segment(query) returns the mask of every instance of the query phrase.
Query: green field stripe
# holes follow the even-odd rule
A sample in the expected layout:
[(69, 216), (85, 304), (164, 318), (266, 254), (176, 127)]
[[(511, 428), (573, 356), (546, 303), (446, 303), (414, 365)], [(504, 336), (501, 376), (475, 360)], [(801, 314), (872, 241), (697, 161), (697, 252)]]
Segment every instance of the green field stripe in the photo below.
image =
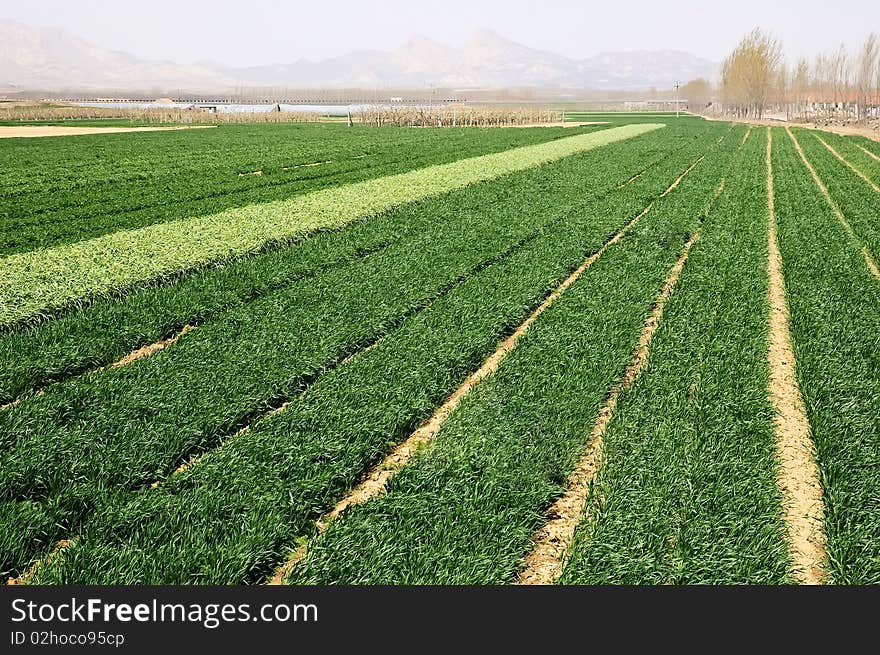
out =
[(109, 234), (95, 239), (44, 250), (14, 255), (0, 260), (0, 325), (32, 318), (75, 302), (93, 298), (214, 261), (227, 259), (259, 250), (270, 243), (289, 241), (319, 229), (337, 228), (356, 220), (408, 203), (551, 162), (597, 147), (650, 132), (662, 125), (649, 124), (625, 126), (515, 149), (320, 191), (288, 200), (232, 209), (212, 215), (170, 222)]
[(869, 139), (868, 138), (859, 136), (860, 137), (854, 137), (850, 140), (860, 149), (866, 151), (872, 155), (871, 160), (878, 161), (874, 158), (880, 158), (880, 144), (877, 140)]
[[(115, 361), (135, 349), (174, 335), (185, 325), (202, 324), (226, 311), (330, 267), (347, 265), (365, 255), (396, 242), (417, 238), (424, 232), (438, 229), (443, 222), (455, 218), (442, 213), (420, 211), (421, 202), (380, 215), (371, 221), (359, 221), (341, 230), (323, 231), (299, 243), (216, 266), (207, 267), (160, 285), (137, 289), (121, 298), (101, 299), (80, 310), (26, 329), (0, 333), (0, 404), (9, 402), (23, 393)], [(607, 191), (636, 174), (657, 166), (665, 159), (703, 138), (704, 131), (670, 129), (656, 131), (617, 150), (611, 159), (600, 149), (588, 151), (574, 158), (578, 177), (573, 177), (571, 166), (555, 165), (553, 184), (541, 183), (540, 192), (553, 193), (563, 184), (578, 184), (584, 200)], [(507, 178), (511, 185), (532, 185), (532, 169)]]
[[(124, 367), (91, 374), (49, 388), (0, 413), (0, 492), (11, 502), (9, 512), (23, 502), (35, 517), (24, 524), (0, 519), (0, 555), (17, 558), (85, 515), (102, 494), (133, 487), (169, 473), (190, 454), (203, 452), (280, 402), (299, 393), (304, 385), (354, 352), (392, 330), (406, 315), (430, 305), (486, 265), (503, 260), (513, 244), (538, 238), (541, 229), (565, 219), (568, 210), (577, 211), (584, 194), (577, 184), (576, 163), (564, 177), (548, 180), (544, 169), (523, 173), (523, 183), (511, 188), (505, 179), (436, 198), (417, 209), (430, 215), (452, 217), (413, 241), (397, 244), (346, 267), (338, 268), (248, 304), (184, 336), (174, 346)], [(547, 204), (539, 188), (556, 185), (556, 197), (565, 204)], [(554, 163), (549, 174), (566, 169), (574, 160)], [(33, 539), (21, 539), (23, 529), (35, 535)], [(647, 193), (646, 186), (634, 185), (635, 192)], [(409, 204), (401, 212), (415, 210)]]
[(880, 161), (864, 151), (867, 150), (880, 158), (880, 145), (867, 139), (855, 139), (851, 137), (824, 132), (808, 131), (815, 138), (820, 138), (833, 148), (848, 162), (872, 181), (876, 185), (880, 184)]
[(671, 194), (661, 199), (622, 241), (610, 248), (536, 321), (496, 371), (465, 398), (428, 447), (387, 483), (388, 492), (364, 504), (352, 507), (309, 544), (308, 554), (291, 573), (290, 584), (501, 584), (514, 581), (522, 558), (530, 549), (532, 533), (543, 523), (542, 514), (563, 489), (605, 397), (626, 367), (653, 302), (685, 244), (699, 225), (700, 215), (718, 183), (728, 149), (710, 154)]
[(788, 581), (786, 536), (780, 513), (781, 499), (776, 484), (776, 460), (772, 410), (767, 393), (767, 239), (768, 219), (764, 130), (754, 130), (726, 181), (725, 189), (704, 223), (701, 238), (695, 245), (651, 345), (649, 366), (628, 392), (624, 392), (604, 439), (605, 463), (561, 581), (566, 584), (702, 584), (783, 583)]
[[(867, 269), (858, 248), (854, 247), (783, 131), (774, 132), (774, 170), (776, 174), (776, 211), (779, 223), (779, 240), (791, 317), (790, 326), (797, 364), (798, 378), (811, 425), (824, 492), (826, 543), (833, 581), (839, 584), (880, 584), (880, 419), (880, 284)], [(852, 174), (844, 168), (838, 174), (844, 177)]]
[[(111, 496), (85, 525), (78, 541), (45, 576), (44, 580), (118, 580), (163, 582), (258, 582), (277, 568), (297, 536), (312, 531), (313, 521), (355, 482), (359, 474), (425, 419), (497, 345), (553, 288), (650, 200), (660, 194), (695, 158), (695, 152), (682, 152), (629, 186), (582, 206), (569, 209), (558, 208), (565, 189), (579, 194), (576, 177), (557, 191), (499, 200), (498, 221), (509, 221), (514, 207), (520, 222), (538, 207), (556, 207), (559, 220), (547, 225), (541, 236), (521, 251), (488, 268), (410, 319), (370, 350), (363, 352), (324, 376), (282, 412), (255, 423), (248, 432), (207, 454), (199, 463), (150, 492)], [(548, 182), (556, 176), (555, 171), (534, 171)], [(499, 180), (499, 192), (509, 197), (510, 189)], [(715, 140), (708, 134), (700, 145), (704, 148)]]
[(856, 236), (867, 249), (874, 262), (880, 261), (880, 223), (877, 209), (880, 205), (880, 195), (876, 192), (843, 163), (836, 158), (816, 139), (811, 131), (795, 130), (795, 135), (802, 147), (808, 160), (813, 167), (835, 203), (843, 214)]

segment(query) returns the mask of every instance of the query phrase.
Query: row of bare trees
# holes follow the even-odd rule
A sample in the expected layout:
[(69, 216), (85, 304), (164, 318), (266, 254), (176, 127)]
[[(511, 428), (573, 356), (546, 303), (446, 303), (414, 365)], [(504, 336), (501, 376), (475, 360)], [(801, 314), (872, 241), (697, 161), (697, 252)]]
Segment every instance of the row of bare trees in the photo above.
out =
[(786, 61), (780, 40), (756, 28), (743, 38), (732, 53), (722, 63), (720, 86), (714, 90), (707, 80), (695, 80), (683, 86), (680, 92), (693, 109), (705, 108), (711, 103), (716, 110), (726, 115), (747, 118), (761, 118), (771, 113), (791, 119), (814, 119), (831, 118), (864, 119), (880, 115), (880, 42), (876, 34), (869, 35), (860, 49), (852, 55), (843, 44), (832, 52), (818, 54), (813, 61), (802, 58), (791, 64)]
[[(146, 124), (193, 124), (318, 122), (327, 119), (317, 112), (266, 111), (262, 112), (209, 112), (196, 109), (123, 107), (119, 108), (46, 105), (13, 106), (6, 108), (0, 104), (0, 121), (19, 121), (124, 119)], [(459, 106), (445, 107), (374, 106), (364, 108), (349, 115), (349, 122), (370, 126), (447, 127), (477, 127), (558, 124), (564, 122), (564, 111), (540, 108), (504, 108)]]
[(282, 112), (274, 111), (252, 112), (212, 112), (195, 109), (165, 108), (146, 108), (124, 107), (120, 108), (98, 107), (36, 105), (4, 107), (0, 103), (0, 121), (21, 121), (122, 119), (147, 124), (216, 124), (239, 123), (286, 123), (317, 122), (323, 120), (323, 116), (315, 112)]

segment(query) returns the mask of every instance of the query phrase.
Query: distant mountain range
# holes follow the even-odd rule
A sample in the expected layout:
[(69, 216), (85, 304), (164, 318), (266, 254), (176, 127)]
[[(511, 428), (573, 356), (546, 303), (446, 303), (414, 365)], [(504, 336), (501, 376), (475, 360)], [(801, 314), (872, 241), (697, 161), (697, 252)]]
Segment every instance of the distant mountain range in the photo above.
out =
[(218, 72), (207, 67), (181, 65), (166, 61), (144, 61), (124, 53), (108, 50), (92, 44), (63, 30), (47, 28), (33, 28), (14, 21), (0, 20), (0, 90), (129, 89), (171, 89), (177, 87), (207, 89), (225, 87), (235, 83), (223, 78)]
[(121, 52), (107, 50), (59, 29), (33, 28), (14, 21), (0, 20), (0, 90), (18, 89), (63, 90), (67, 89), (172, 90), (177, 88), (221, 91), (243, 86), (303, 88), (425, 88), (431, 86), (460, 89), (529, 87), (626, 90), (670, 87), (677, 81), (716, 76), (717, 64), (685, 52), (671, 50), (610, 52), (579, 60), (521, 45), (490, 31), (478, 31), (464, 47), (451, 47), (424, 37), (415, 37), (395, 51), (362, 50), (317, 62), (301, 59), (291, 63), (238, 68), (209, 63), (182, 65), (167, 61), (146, 61)]

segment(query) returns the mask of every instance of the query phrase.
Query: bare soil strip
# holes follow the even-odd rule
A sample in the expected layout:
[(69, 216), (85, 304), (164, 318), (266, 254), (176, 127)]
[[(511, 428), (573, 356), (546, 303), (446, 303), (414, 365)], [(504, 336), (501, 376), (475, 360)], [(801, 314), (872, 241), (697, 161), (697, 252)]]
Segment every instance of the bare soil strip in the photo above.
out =
[(792, 140), (803, 162), (811, 174), (816, 184), (831, 207), (852, 242), (859, 248), (869, 270), (880, 281), (880, 270), (872, 255), (866, 247), (857, 236), (841, 210), (830, 194), (827, 188), (812, 165), (811, 165), (799, 143), (789, 127), (785, 129)]
[(795, 374), (796, 363), (789, 328), (789, 312), (785, 294), (785, 285), (777, 237), (772, 166), (772, 132), (768, 129), (767, 160), (767, 179), (769, 222), (768, 237), (769, 255), (768, 259), (769, 301), (770, 306), (768, 362), (769, 366), (769, 396), (775, 411), (775, 425), (776, 447), (779, 464), (777, 483), (783, 495), (784, 517), (787, 529), (793, 573), (798, 583), (811, 585), (824, 584), (827, 575), (824, 526), (824, 508), (821, 485), (804, 404)]
[(872, 152), (859, 145), (856, 145), (856, 147), (863, 151), (865, 154), (874, 159), (878, 161), (880, 161), (880, 156), (879, 156)]
[[(159, 351), (175, 343), (184, 335), (198, 328), (196, 325), (187, 324), (178, 332), (172, 336), (154, 343), (146, 345), (132, 351), (118, 360), (110, 364), (94, 369), (89, 370), (101, 371), (124, 366), (140, 359), (150, 356)], [(0, 405), (0, 411), (17, 405), (24, 396), (20, 396), (7, 404)], [(36, 395), (42, 394), (45, 389), (39, 388)]]
[(59, 136), (65, 136), (135, 132), (174, 131), (192, 129), (207, 129), (217, 127), (213, 125), (197, 125), (192, 126), (132, 127), (87, 127), (65, 126), (0, 126), (0, 138), (29, 138)]
[(753, 129), (751, 125), (749, 125), (743, 137), (740, 147), (744, 146), (751, 133)]
[[(601, 257), (608, 248), (615, 244), (647, 214), (656, 202), (654, 200), (607, 241), (560, 284), (499, 346), (444, 402), (427, 421), (410, 435), (407, 439), (396, 446), (388, 456), (367, 472), (354, 489), (315, 523), (318, 536), (326, 530), (329, 524), (351, 506), (363, 503), (382, 493), (388, 480), (407, 464), (414, 454), (436, 435), (445, 421), (457, 408), (464, 397), (480, 382), (494, 372), (537, 318), (563, 294), (587, 269)], [(307, 544), (303, 544), (293, 552), (267, 583), (277, 585), (283, 584), (295, 566), (307, 554)], [(705, 156), (701, 156), (664, 191), (661, 198), (673, 190)]]
[(634, 175), (626, 181), (618, 185), (616, 188), (618, 190), (622, 189), (631, 184), (641, 177), (645, 171), (643, 171)]
[[(288, 400), (277, 407), (259, 416), (250, 423), (244, 426), (217, 446), (217, 448), (222, 448), (250, 430), (252, 425), (257, 421), (265, 419), (280, 413), (289, 407), (292, 400)], [(174, 470), (169, 477), (173, 477), (182, 473), (189, 468), (196, 465), (208, 454), (214, 450), (209, 450), (198, 455), (194, 455)], [(340, 362), (338, 366), (343, 366), (354, 358), (367, 352), (379, 345), (380, 338), (363, 349), (351, 354)], [(150, 484), (150, 489), (155, 489), (162, 484), (163, 480), (157, 480)]]
[(110, 365), (106, 368), (117, 368), (129, 364), (134, 361), (147, 357), (175, 343), (184, 335), (197, 328), (195, 326), (187, 324), (177, 333), (171, 337), (159, 341), (136, 349)]
[(264, 171), (260, 170), (256, 170), (258, 171), (245, 172), (241, 172), (237, 175), (240, 177), (247, 176), (262, 176)]
[(869, 185), (875, 192), (880, 193), (880, 187), (841, 155), (830, 145), (823, 139), (820, 136), (816, 135), (817, 140), (837, 158)]
[[(33, 563), (26, 571), (16, 578), (8, 578), (7, 585), (27, 585), (37, 571), (41, 567), (49, 565), (59, 553), (66, 549), (76, 541), (77, 536), (57, 542), (47, 556)], [(169, 478), (180, 474), (201, 460), (207, 453), (194, 456), (174, 470)], [(219, 447), (223, 446), (247, 432), (250, 428), (250, 424), (243, 427), (222, 443)], [(287, 401), (278, 407), (261, 416), (260, 419), (282, 412), (290, 405), (291, 401)], [(374, 348), (378, 343), (378, 341), (344, 359), (340, 364), (344, 364), (354, 357)], [(165, 341), (169, 342), (157, 349), (157, 350), (179, 339), (181, 335), (196, 327), (186, 326), (178, 335)], [(156, 489), (162, 484), (164, 480), (157, 480), (150, 484), (150, 489)], [(10, 405), (18, 404), (19, 400), (15, 400)], [(112, 366), (121, 365), (117, 363)]]
[[(679, 258), (671, 270), (646, 320), (630, 361), (620, 381), (609, 392), (592, 428), (588, 445), (569, 478), (566, 491), (546, 512), (547, 521), (533, 536), (533, 550), (525, 557), (518, 579), (518, 585), (551, 585), (558, 580), (564, 568), (566, 554), (572, 542), (577, 527), (585, 516), (590, 490), (603, 461), (602, 457), (605, 433), (614, 413), (621, 393), (630, 387), (648, 364), (650, 343), (659, 326), (666, 303), (671, 296), (690, 252), (700, 233), (699, 227), (685, 245)], [(723, 190), (723, 180), (716, 191), (715, 199)]]
[[(324, 165), (332, 163), (332, 160), (321, 161), (308, 163), (282, 167), (282, 171), (286, 171), (294, 169), (313, 167)], [(354, 159), (362, 158), (363, 156), (359, 157), (354, 157)]]
[[(207, 455), (211, 450), (205, 452), (191, 457), (185, 462), (181, 464), (173, 471), (169, 477), (173, 477), (178, 475), (195, 465)], [(216, 447), (221, 448), (249, 431), (252, 424), (249, 424), (242, 427)], [(273, 409), (259, 417), (259, 421), (283, 411), (289, 406), (291, 401), (286, 401), (278, 407)], [(150, 489), (155, 489), (162, 485), (163, 480), (155, 480), (150, 485)]]
[(71, 541), (66, 539), (57, 542), (47, 556), (33, 564), (17, 578), (8, 577), (7, 586), (13, 586), (26, 585), (33, 577), (39, 567), (51, 563), (56, 556), (70, 545)]
[[(674, 190), (680, 183), (684, 178), (687, 175), (704, 159), (704, 156), (700, 156), (697, 160), (693, 162), (687, 170), (678, 178), (674, 181), (672, 185), (663, 192), (659, 197), (662, 198), (666, 196)], [(646, 209), (644, 213), (647, 213), (647, 209)]]

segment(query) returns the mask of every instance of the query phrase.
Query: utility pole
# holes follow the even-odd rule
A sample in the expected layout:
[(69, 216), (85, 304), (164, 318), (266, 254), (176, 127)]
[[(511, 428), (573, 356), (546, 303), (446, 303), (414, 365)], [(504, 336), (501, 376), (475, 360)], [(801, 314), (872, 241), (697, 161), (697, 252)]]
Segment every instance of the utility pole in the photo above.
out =
[(675, 95), (676, 115), (677, 120), (679, 117), (679, 101), (678, 96), (679, 94), (680, 82), (676, 81), (675, 86)]

